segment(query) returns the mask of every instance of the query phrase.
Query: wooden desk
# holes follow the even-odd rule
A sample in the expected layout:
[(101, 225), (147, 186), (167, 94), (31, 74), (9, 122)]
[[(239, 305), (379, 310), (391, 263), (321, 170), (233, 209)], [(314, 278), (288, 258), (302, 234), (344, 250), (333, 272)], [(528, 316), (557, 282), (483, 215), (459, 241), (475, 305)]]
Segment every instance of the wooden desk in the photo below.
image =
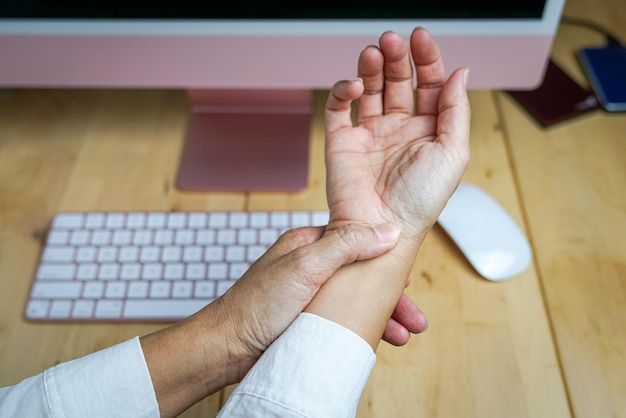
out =
[[(378, 361), (365, 390), (358, 411), (359, 418), (376, 417), (609, 417), (626, 416), (626, 115), (597, 112), (546, 130), (540, 129), (507, 95), (498, 92), (472, 91), (472, 159), (464, 180), (480, 185), (500, 201), (529, 235), (534, 251), (534, 264), (516, 279), (496, 284), (480, 279), (440, 228), (436, 226), (425, 242), (414, 269), (408, 294), (420, 303), (430, 320), (430, 329), (401, 349), (381, 344)], [(182, 193), (173, 187), (188, 106), (182, 91), (115, 91), (23, 90), (0, 99), (0, 386), (13, 384), (48, 367), (159, 328), (164, 324), (34, 324), (23, 321), (22, 313), (45, 231), (54, 212), (66, 210), (163, 210), (312, 209), (325, 207), (323, 154), (322, 113), (325, 91), (317, 95), (317, 112), (311, 138), (311, 186), (303, 193)], [(594, 19), (626, 39), (624, 0), (571, 0), (566, 7), (566, 15)], [(562, 26), (553, 54), (580, 82), (584, 80), (572, 53), (577, 47), (602, 42), (597, 34), (577, 27)], [(230, 388), (193, 407), (184, 417), (212, 416), (230, 392)]]

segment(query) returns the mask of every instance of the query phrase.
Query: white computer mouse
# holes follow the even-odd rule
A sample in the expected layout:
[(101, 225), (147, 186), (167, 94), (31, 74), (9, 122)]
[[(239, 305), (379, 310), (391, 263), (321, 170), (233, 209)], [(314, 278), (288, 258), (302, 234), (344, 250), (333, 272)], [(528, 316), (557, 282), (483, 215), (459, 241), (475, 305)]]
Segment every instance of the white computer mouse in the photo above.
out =
[(498, 281), (512, 278), (526, 269), (531, 262), (532, 254), (530, 245), (525, 235), (503, 207), (492, 197), (482, 189), (474, 185), (466, 183), (461, 183), (448, 202), (438, 219), (440, 225), (454, 241), (470, 263), (481, 276), (489, 280)]

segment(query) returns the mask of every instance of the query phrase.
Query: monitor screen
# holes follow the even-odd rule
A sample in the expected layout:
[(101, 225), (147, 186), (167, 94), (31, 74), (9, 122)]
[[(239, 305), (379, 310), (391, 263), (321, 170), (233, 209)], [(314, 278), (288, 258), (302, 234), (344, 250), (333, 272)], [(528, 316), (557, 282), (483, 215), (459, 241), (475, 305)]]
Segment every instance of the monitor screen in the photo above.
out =
[[(185, 146), (181, 168), (199, 166), (201, 173), (179, 175), (179, 187), (186, 189), (296, 190), (306, 187), (306, 144), (295, 147), (291, 138), (309, 134), (308, 119), (301, 116), (310, 113), (310, 92), (315, 89), (329, 89), (336, 80), (355, 77), (358, 53), (367, 45), (375, 44), (383, 31), (392, 30), (408, 36), (417, 25), (427, 28), (439, 43), (448, 72), (460, 67), (471, 67), (470, 89), (532, 89), (542, 81), (564, 0), (440, 0), (399, 0), (366, 6), (353, 0), (318, 1), (252, 0), (203, 2), (27, 0), (22, 1), (0, 0), (0, 86), (33, 87), (86, 87), (179, 88), (188, 90), (193, 112), (189, 136), (205, 136), (205, 131), (227, 131), (231, 128), (219, 125), (233, 113), (261, 116), (240, 124), (262, 123), (263, 129), (239, 133), (237, 139), (228, 141), (240, 145), (229, 151), (236, 162), (221, 157), (211, 161), (195, 161), (195, 155), (214, 154), (215, 145)], [(252, 169), (262, 151), (275, 150), (268, 157), (271, 165), (292, 166), (300, 175), (261, 174)], [(207, 178), (222, 177), (226, 180), (239, 176), (242, 167), (247, 179), (233, 180), (233, 184), (203, 185)], [(296, 114), (299, 122), (269, 121), (268, 113)], [(220, 115), (209, 120), (196, 121), (196, 115), (209, 111)], [(279, 180), (296, 179), (292, 184), (273, 185)], [(247, 159), (239, 160), (242, 150), (250, 150)], [(235, 167), (238, 174), (226, 174), (229, 166)], [(208, 174), (202, 167), (214, 167), (216, 171)], [(252, 143), (244, 142), (250, 134), (256, 138)], [(259, 132), (268, 132), (259, 141)], [(276, 125), (284, 128), (275, 133)]]
[(436, 2), (424, 0), (400, 1), (378, 5), (346, 0), (340, 2), (327, 0), (320, 1), (298, 2), (280, 0), (227, 2), (227, 1), (177, 3), (150, 1), (105, 1), (35, 0), (18, 2), (4, 1), (0, 12), (5, 18), (102, 19), (318, 19), (379, 19), (383, 18), (400, 19), (466, 19), (505, 19), (536, 19), (541, 17), (545, 4), (545, 0), (512, 0), (507, 2), (487, 0), (445, 0)]

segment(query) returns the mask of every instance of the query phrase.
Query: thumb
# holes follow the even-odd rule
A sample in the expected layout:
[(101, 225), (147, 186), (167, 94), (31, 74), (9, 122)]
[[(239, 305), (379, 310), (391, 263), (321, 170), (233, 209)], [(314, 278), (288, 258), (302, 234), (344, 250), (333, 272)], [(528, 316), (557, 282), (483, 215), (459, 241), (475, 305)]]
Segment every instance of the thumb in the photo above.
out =
[(299, 271), (304, 273), (307, 277), (307, 281), (315, 287), (319, 287), (338, 270), (341, 266), (346, 265), (358, 260), (367, 260), (382, 255), (395, 247), (398, 242), (400, 230), (396, 225), (392, 223), (372, 226), (359, 224), (347, 224), (335, 229), (327, 231), (319, 240), (299, 248), (289, 255), (296, 257), (294, 253), (299, 253), (296, 258), (305, 264)]
[(354, 224), (347, 224), (335, 229), (327, 231), (323, 237), (317, 242), (326, 246), (333, 252), (335, 263), (341, 263), (337, 267), (359, 260), (365, 260), (377, 257), (387, 252), (396, 246), (400, 234), (400, 230), (395, 224), (391, 223), (376, 225), (365, 225), (353, 223)]

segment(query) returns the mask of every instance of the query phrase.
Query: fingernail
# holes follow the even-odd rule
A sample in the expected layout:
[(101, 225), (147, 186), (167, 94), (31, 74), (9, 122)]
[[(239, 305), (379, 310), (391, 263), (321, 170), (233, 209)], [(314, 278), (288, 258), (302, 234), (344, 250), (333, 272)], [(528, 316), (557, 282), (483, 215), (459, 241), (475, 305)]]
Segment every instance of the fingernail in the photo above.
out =
[(467, 90), (468, 83), (469, 81), (470, 71), (470, 67), (466, 67), (464, 74), (464, 86)]
[(400, 229), (396, 225), (392, 223), (387, 223), (389, 224), (375, 225), (373, 228), (378, 237), (381, 242), (385, 243), (392, 242), (396, 241), (400, 234)]

